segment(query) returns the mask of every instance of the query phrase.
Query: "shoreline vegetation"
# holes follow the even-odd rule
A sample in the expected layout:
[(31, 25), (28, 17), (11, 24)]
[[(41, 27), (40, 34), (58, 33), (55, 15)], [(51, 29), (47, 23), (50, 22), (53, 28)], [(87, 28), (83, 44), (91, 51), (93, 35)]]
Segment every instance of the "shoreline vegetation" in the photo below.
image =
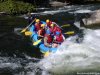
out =
[(69, 4), (67, 5), (77, 4), (81, 4), (96, 3), (100, 3), (100, 1), (98, 0), (93, 0), (95, 1), (91, 0), (93, 1), (89, 0), (90, 1), (84, 0), (83, 1), (77, 0), (55, 0), (57, 1), (53, 0), (51, 3), (50, 0), (43, 0), (45, 1), (39, 0), (0, 0), (0, 15), (3, 14), (14, 15), (25, 14), (31, 12), (36, 12), (37, 11), (37, 7), (44, 7), (42, 6), (47, 7), (59, 7)]
[(0, 0), (0, 11), (2, 15), (3, 13), (12, 15), (21, 14), (27, 13), (33, 11), (35, 11), (35, 6), (30, 3), (28, 3), (21, 1), (7, 0), (8, 1), (3, 1), (1, 2)]

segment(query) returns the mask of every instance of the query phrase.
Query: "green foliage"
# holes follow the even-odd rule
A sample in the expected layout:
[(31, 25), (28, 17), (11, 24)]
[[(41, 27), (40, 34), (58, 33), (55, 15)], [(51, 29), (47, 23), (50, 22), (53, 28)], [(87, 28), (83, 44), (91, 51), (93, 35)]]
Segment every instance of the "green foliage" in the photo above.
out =
[(0, 0), (0, 11), (7, 12), (5, 13), (12, 14), (20, 14), (30, 12), (35, 10), (33, 5), (29, 3), (25, 3), (21, 1), (7, 0), (8, 1)]
[(28, 3), (24, 3), (19, 1), (20, 2), (16, 2), (17, 6), (17, 9), (20, 11), (17, 13), (25, 13), (30, 12), (35, 10), (34, 6), (33, 5)]

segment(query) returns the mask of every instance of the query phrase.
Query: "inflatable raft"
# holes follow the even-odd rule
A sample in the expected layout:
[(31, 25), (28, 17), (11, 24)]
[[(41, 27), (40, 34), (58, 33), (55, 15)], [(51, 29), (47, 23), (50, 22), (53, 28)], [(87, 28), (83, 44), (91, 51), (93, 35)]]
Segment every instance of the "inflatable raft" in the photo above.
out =
[[(31, 33), (30, 37), (33, 43), (33, 46), (38, 47), (40, 50), (40, 52), (45, 53), (43, 54), (50, 52), (56, 52), (57, 50), (57, 48), (52, 48), (54, 47), (49, 48), (51, 47), (46, 47), (43, 42), (43, 39), (38, 39), (38, 35), (36, 31), (35, 33), (35, 29), (34, 24), (32, 25), (28, 28), (29, 33), (30, 31)], [(46, 22), (42, 21), (41, 22), (41, 23), (46, 25)], [(64, 36), (64, 35), (63, 34), (63, 36)]]

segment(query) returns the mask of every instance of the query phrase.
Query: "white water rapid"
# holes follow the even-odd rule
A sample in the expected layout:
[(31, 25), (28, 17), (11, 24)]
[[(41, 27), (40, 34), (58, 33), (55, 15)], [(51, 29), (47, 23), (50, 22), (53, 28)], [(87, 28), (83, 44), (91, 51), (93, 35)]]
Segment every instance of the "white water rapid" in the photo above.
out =
[(51, 73), (55, 75), (57, 74), (62, 75), (62, 74), (65, 75), (68, 73), (73, 72), (77, 72), (89, 70), (90, 71), (99, 70), (100, 72), (99, 67), (100, 69), (100, 30), (92, 30), (88, 29), (84, 31), (84, 39), (82, 43), (76, 43), (74, 42), (75, 36), (73, 37), (69, 37), (71, 38), (66, 39), (66, 41), (59, 47), (58, 52), (55, 53), (50, 55), (49, 57), (45, 58), (37, 64), (42, 68), (42, 69)]

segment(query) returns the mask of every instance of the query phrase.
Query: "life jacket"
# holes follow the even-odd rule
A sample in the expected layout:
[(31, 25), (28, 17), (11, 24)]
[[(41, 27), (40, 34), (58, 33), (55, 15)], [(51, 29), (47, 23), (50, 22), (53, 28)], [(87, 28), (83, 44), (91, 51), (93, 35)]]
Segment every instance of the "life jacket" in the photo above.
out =
[(54, 29), (55, 28), (52, 28), (50, 27), (49, 29), (52, 34)]
[(47, 27), (52, 27), (50, 26), (52, 23), (52, 21), (49, 22), (45, 24), (47, 24)]
[(55, 26), (53, 30), (54, 35), (55, 34), (57, 30), (58, 31), (61, 33), (61, 29), (57, 26)]
[(37, 24), (35, 24), (35, 31), (36, 31), (40, 30), (41, 26), (41, 23)]
[(56, 35), (55, 37), (55, 41), (58, 43), (62, 43), (64, 40), (62, 34), (59, 35), (61, 36)]
[(41, 29), (40, 34), (40, 35), (44, 36), (45, 34), (45, 29)]
[(52, 43), (53, 39), (51, 35), (45, 34), (45, 37), (47, 37), (47, 43)]

